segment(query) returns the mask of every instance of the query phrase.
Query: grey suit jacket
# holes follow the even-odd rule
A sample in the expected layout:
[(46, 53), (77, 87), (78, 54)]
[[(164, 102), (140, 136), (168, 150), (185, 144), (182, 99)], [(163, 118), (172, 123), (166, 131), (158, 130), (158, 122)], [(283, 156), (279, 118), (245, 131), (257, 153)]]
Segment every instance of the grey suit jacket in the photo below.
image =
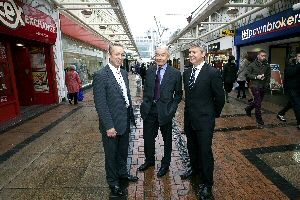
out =
[[(157, 102), (158, 117), (158, 121), (160, 126), (170, 122), (175, 115), (178, 105), (181, 101), (183, 92), (182, 89), (182, 79), (180, 71), (174, 68), (169, 64), (167, 67), (161, 83), (160, 98)], [(154, 96), (156, 74), (157, 66), (151, 66), (147, 71), (145, 84), (144, 88), (144, 92), (143, 101), (140, 108), (141, 117), (144, 121), (146, 119), (152, 105)]]
[[(93, 84), (94, 100), (99, 119), (99, 129), (102, 134), (106, 134), (106, 131), (114, 127), (117, 131), (117, 135), (121, 135), (125, 133), (127, 126), (128, 120), (126, 104), (121, 89), (108, 65), (107, 64), (104, 68), (94, 73)], [(127, 92), (130, 104), (132, 105), (129, 87), (128, 73), (125, 70), (121, 69), (121, 73), (127, 88)]]
[(190, 92), (189, 87), (189, 80), (192, 72), (192, 68), (187, 69), (183, 74), (183, 78), (185, 93), (185, 105), (184, 118), (185, 124), (190, 123), (187, 121), (191, 120), (192, 126), (195, 130), (212, 129), (213, 131), (215, 124), (215, 118), (219, 117), (224, 106), (225, 102), (225, 96), (223, 87), (222, 78), (219, 70), (205, 63), (202, 68), (196, 79), (193, 89)]

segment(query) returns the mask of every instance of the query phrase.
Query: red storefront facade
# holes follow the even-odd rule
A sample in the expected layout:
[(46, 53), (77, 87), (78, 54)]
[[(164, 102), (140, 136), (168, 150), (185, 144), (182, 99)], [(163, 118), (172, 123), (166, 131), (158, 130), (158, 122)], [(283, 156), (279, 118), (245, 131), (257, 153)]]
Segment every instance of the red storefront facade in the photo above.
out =
[(0, 0), (0, 123), (1, 123), (20, 115), (20, 106), (43, 104), (53, 104), (59, 101), (57, 88), (53, 46), (55, 44), (57, 36), (57, 27), (55, 22), (52, 17), (30, 6), (15, 0)]

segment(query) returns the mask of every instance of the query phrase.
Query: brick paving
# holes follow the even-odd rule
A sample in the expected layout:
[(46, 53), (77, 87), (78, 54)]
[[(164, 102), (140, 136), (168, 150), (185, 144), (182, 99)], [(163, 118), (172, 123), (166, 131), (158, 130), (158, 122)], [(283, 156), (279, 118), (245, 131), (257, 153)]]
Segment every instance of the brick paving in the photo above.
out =
[[(62, 103), (35, 117), (30, 116), (21, 123), (6, 127), (0, 133), (0, 199), (110, 199), (110, 191), (105, 180), (104, 155), (101, 136), (98, 130), (98, 118), (94, 107), (92, 91), (88, 89), (85, 93), (85, 99), (76, 106)], [(215, 158), (214, 184), (213, 191), (214, 199), (281, 199), (300, 199), (300, 132), (296, 128), (296, 121), (292, 110), (286, 114), (287, 123), (281, 122), (276, 118), (276, 114), (286, 102), (287, 96), (277, 92), (266, 96), (266, 101), (263, 102), (263, 116), (266, 126), (258, 126), (253, 115), (250, 119), (245, 115), (244, 108), (247, 104), (246, 100), (235, 99), (237, 93), (233, 90), (230, 94), (230, 103), (226, 103), (221, 118), (217, 119), (213, 144), (213, 150)], [(199, 176), (186, 180), (181, 180), (180, 174), (184, 172), (186, 166), (185, 147), (185, 136), (181, 134), (174, 135), (172, 158), (170, 169), (166, 176), (158, 179), (157, 174), (162, 156), (163, 141), (161, 136), (157, 136), (156, 147), (156, 165), (143, 172), (138, 172), (137, 169), (144, 161), (142, 130), (142, 121), (139, 115), (139, 107), (142, 96), (142, 90), (134, 81), (134, 75), (130, 75), (131, 93), (133, 101), (134, 111), (137, 116), (137, 128), (132, 130), (129, 149), (128, 166), (130, 173), (139, 177), (139, 182), (121, 186), (127, 190), (128, 196), (121, 199), (197, 199)], [(174, 122), (174, 130), (183, 132), (183, 118), (184, 100), (179, 105)]]

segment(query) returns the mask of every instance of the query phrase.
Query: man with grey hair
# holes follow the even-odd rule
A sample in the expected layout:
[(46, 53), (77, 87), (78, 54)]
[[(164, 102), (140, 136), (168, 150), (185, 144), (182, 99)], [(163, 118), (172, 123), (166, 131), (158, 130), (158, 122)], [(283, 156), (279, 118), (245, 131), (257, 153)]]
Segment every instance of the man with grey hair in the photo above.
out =
[(133, 182), (138, 180), (138, 176), (129, 175), (127, 167), (128, 148), (129, 144), (130, 120), (130, 116), (132, 104), (129, 87), (128, 73), (119, 67), (123, 64), (123, 61), (125, 56), (124, 49), (120, 44), (113, 44), (109, 46), (109, 64), (94, 74), (93, 81), (93, 86), (94, 100), (99, 119), (99, 127), (102, 137), (105, 155), (105, 160), (106, 180), (112, 191), (112, 196), (123, 196), (123, 192), (120, 186), (119, 180), (121, 179)]
[(212, 149), (212, 142), (215, 123), (215, 118), (219, 117), (225, 103), (222, 78), (219, 70), (210, 66), (205, 62), (204, 58), (206, 54), (206, 46), (202, 41), (197, 41), (190, 46), (189, 53), (190, 62), (194, 65), (185, 71), (183, 75), (184, 88), (185, 92), (184, 124), (184, 132), (187, 138), (187, 145), (190, 161), (191, 169), (188, 169), (180, 178), (185, 179), (195, 175), (201, 173), (202, 182), (200, 185), (199, 199), (209, 199), (212, 195), (214, 161)]
[(164, 143), (164, 155), (161, 162), (161, 166), (157, 175), (158, 177), (162, 177), (168, 172), (171, 160), (172, 142), (172, 120), (175, 115), (178, 105), (181, 101), (183, 92), (182, 89), (182, 79), (180, 71), (174, 68), (167, 63), (170, 57), (167, 46), (159, 46), (156, 50), (155, 58), (157, 65), (152, 66), (151, 65), (147, 71), (144, 89), (143, 101), (140, 108), (141, 116), (143, 120), (143, 131), (145, 159), (145, 163), (138, 168), (139, 171), (144, 171), (150, 167), (155, 165), (155, 139), (158, 134), (158, 129), (160, 128)]

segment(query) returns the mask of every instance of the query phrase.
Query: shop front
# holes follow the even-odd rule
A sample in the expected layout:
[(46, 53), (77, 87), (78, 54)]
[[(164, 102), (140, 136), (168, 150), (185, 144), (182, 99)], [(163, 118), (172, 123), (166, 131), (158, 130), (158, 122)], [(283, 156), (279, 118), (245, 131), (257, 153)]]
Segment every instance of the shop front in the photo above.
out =
[(225, 36), (227, 37), (220, 38), (216, 40), (209, 42), (207, 46), (207, 57), (206, 62), (213, 66), (214, 67), (220, 69), (222, 69), (223, 65), (226, 64), (228, 60), (228, 56), (233, 54), (232, 50), (233, 46), (233, 37), (231, 36)]
[(20, 115), (20, 106), (43, 104), (49, 104), (58, 103), (57, 86), (55, 79), (55, 75), (54, 54), (52, 46), (56, 42), (57, 32), (56, 24), (52, 17), (30, 6), (18, 1), (0, 1), (0, 9), (3, 15), (0, 15), (0, 123), (4, 122), (19, 115)]
[(286, 10), (248, 25), (237, 29), (234, 43), (237, 48), (238, 58), (239, 58), (241, 54), (245, 52), (256, 60), (257, 52), (262, 49), (267, 52), (268, 60), (272, 67), (272, 71), (277, 70), (278, 73), (271, 72), (277, 76), (270, 82), (274, 82), (275, 88), (282, 88), (282, 82), (284, 82), (284, 71), (289, 62), (290, 59), (295, 56), (295, 52), (300, 52), (300, 40), (299, 36), (300, 32), (300, 11), (295, 11), (292, 9), (288, 9)]
[(85, 87), (91, 85), (94, 73), (104, 67), (103, 60), (104, 54), (102, 50), (98, 47), (89, 44), (79, 40), (70, 37), (64, 34), (63, 33), (62, 37), (63, 61), (64, 59), (64, 70), (67, 71), (69, 66), (71, 65), (75, 65), (76, 67), (76, 71), (78, 72), (82, 82), (82, 86)]

